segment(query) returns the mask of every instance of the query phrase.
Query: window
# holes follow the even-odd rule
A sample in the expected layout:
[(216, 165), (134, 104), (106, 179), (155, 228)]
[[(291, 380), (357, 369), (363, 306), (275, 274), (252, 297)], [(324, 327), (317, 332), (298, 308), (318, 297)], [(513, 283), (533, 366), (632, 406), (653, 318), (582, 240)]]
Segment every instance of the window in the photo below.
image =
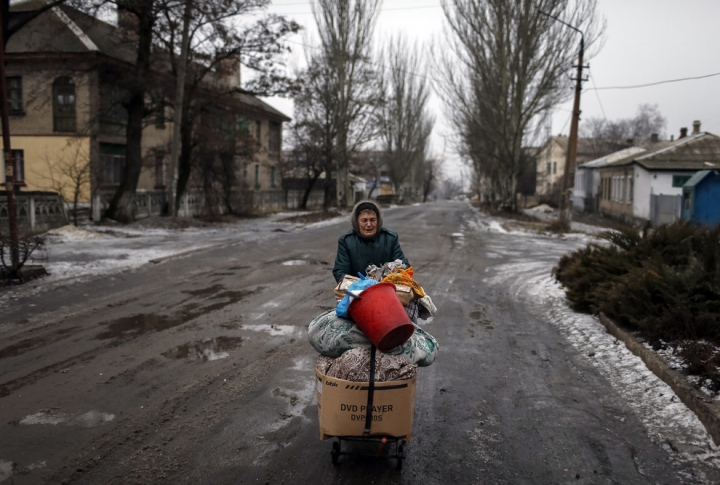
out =
[(243, 181), (247, 181), (248, 175), (248, 165), (249, 164), (245, 163), (243, 165)]
[(160, 151), (155, 151), (155, 188), (165, 188), (165, 173), (164, 152)]
[(238, 136), (243, 137), (248, 137), (250, 134), (250, 121), (242, 116), (236, 115), (236, 129)]
[(270, 122), (269, 133), (269, 139), (268, 148), (269, 152), (274, 153), (279, 153), (280, 149), (281, 141), (281, 124), (277, 122)]
[(22, 85), (22, 78), (19, 76), (6, 77), (8, 101), (8, 105), (10, 113), (23, 113)]
[[(24, 150), (11, 150), (11, 157), (15, 157), (14, 183), (20, 185), (24, 185), (25, 179), (24, 172), (25, 174), (24, 161)], [(3, 152), (4, 155), (4, 149)]]
[(125, 145), (101, 143), (100, 148), (101, 176), (101, 184), (118, 185), (122, 181), (126, 155), (126, 149)]
[(557, 172), (557, 162), (553, 162), (553, 174), (556, 174)]
[(276, 187), (276, 167), (274, 166), (271, 167), (270, 179), (270, 183), (271, 187)]
[(690, 176), (684, 175), (673, 175), (672, 182), (672, 187), (682, 187), (690, 178)]
[(261, 120), (256, 120), (256, 131), (255, 135), (256, 141), (256, 146), (261, 146), (261, 132), (262, 134), (261, 127)]
[(546, 173), (548, 175), (550, 175), (551, 174), (552, 164), (549, 162), (547, 162)]
[(76, 104), (75, 85), (73, 81), (70, 77), (59, 77), (53, 83), (53, 130), (56, 132), (76, 132)]
[(634, 189), (634, 180), (631, 174), (627, 176), (628, 184), (628, 201), (629, 203), (633, 202), (634, 198), (634, 193), (633, 195)]
[(260, 187), (259, 174), (259, 164), (255, 164), (255, 177), (254, 175), (255, 181), (255, 187), (258, 188)]

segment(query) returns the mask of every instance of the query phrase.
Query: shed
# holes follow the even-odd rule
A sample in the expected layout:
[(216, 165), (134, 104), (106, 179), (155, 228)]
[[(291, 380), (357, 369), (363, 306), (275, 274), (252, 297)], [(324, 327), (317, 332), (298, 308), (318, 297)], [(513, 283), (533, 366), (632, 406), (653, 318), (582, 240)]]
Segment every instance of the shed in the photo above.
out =
[(703, 170), (694, 174), (683, 186), (682, 219), (711, 226), (720, 223), (720, 171), (716, 170)]

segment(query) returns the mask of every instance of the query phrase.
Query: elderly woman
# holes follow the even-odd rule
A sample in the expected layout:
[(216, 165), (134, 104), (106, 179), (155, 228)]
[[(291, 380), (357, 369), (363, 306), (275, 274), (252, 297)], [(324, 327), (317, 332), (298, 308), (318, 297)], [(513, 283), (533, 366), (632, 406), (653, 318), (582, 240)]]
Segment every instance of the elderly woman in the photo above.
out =
[(379, 206), (374, 202), (365, 200), (356, 205), (351, 214), (351, 221), (353, 229), (340, 237), (338, 241), (338, 248), (333, 273), (336, 281), (340, 281), (344, 275), (358, 276), (358, 273), (365, 274), (366, 268), (371, 264), (381, 268), (383, 264), (400, 259), (405, 265), (410, 266), (400, 246), (398, 234), (383, 227), (382, 215)]

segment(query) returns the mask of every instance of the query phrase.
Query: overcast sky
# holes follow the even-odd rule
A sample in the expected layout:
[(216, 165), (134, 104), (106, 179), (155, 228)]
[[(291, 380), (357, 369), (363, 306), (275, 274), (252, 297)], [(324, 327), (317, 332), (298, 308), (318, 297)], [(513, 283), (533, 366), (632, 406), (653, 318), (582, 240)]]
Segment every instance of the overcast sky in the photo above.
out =
[[(589, 81), (585, 83), (581, 102), (582, 118), (595, 117), (611, 120), (632, 117), (641, 103), (656, 104), (667, 120), (666, 137), (677, 136), (681, 127), (692, 128), (692, 120), (701, 120), (703, 130), (720, 135), (720, 75), (711, 77), (633, 89), (592, 89), (621, 86), (629, 86), (720, 73), (720, 27), (720, 0), (598, 0), (599, 13), (608, 21), (604, 45), (601, 51), (590, 61)], [(378, 41), (400, 31), (421, 42), (430, 42), (443, 35), (443, 15), (439, 0), (384, 0), (379, 18), (376, 36)], [(309, 0), (273, 0), (270, 11), (288, 16), (307, 28), (306, 32), (293, 38), (291, 63), (302, 66), (305, 37), (315, 29)], [(572, 102), (568, 101), (553, 113), (553, 134), (568, 133)], [(438, 118), (433, 144), (434, 151), (439, 155), (443, 150), (443, 134), (451, 129), (442, 122), (441, 104), (436, 100), (431, 104)], [(292, 117), (292, 102), (273, 98), (270, 103)], [(452, 157), (448, 145), (445, 156)], [(455, 165), (452, 171), (458, 173)]]

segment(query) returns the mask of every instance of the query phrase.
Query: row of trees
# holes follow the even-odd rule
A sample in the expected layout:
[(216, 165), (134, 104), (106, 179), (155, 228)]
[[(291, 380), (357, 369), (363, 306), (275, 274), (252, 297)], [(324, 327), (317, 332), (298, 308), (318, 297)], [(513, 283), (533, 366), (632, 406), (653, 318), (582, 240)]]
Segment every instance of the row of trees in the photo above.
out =
[(456, 150), (471, 163), (476, 178), (475, 185), (488, 187), (492, 200), (514, 208), (517, 178), (534, 158), (524, 147), (535, 145), (545, 120), (553, 108), (572, 94), (569, 73), (578, 53), (573, 46), (579, 46), (579, 35), (567, 25), (583, 30), (586, 46), (591, 48), (597, 44), (603, 29), (596, 12), (596, 0), (449, 0), (443, 3), (449, 48), (435, 54), (439, 79), (437, 87), (446, 105), (448, 118), (456, 130)]
[[(437, 163), (428, 159), (428, 147), (434, 121), (428, 110), (430, 84), (422, 74), (422, 59), (417, 45), (411, 45), (401, 36), (391, 39), (384, 50), (373, 52), (373, 37), (381, 0), (352, 0), (340, 2), (333, 0), (318, 0), (312, 4), (319, 35), (319, 47), (306, 50), (308, 65), (298, 76), (303, 82), (300, 90), (295, 97), (295, 121), (292, 127), (292, 143), (298, 165), (291, 169), (302, 172), (309, 183), (302, 203), (303, 207), (315, 183), (323, 173), (327, 182), (336, 177), (336, 194), (338, 207), (352, 206), (353, 196), (349, 176), (353, 155), (363, 148), (371, 145), (380, 146), (383, 156), (369, 169), (379, 175), (380, 164), (386, 167), (396, 190), (413, 175), (417, 174), (428, 185), (437, 175)], [(332, 202), (332, 187), (326, 182), (323, 206), (326, 210)]]

